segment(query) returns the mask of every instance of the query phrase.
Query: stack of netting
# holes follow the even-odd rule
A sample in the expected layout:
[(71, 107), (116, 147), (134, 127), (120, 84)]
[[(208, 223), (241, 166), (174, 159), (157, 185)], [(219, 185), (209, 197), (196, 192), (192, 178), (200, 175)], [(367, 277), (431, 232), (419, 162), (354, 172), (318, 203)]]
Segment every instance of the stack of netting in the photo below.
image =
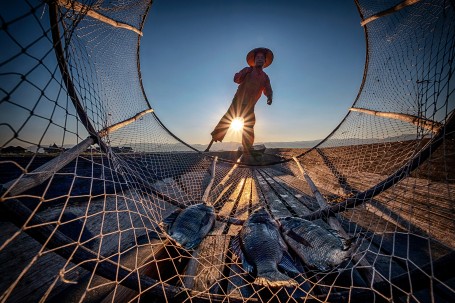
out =
[[(2, 184), (0, 254), (2, 277), (0, 281), (0, 302), (47, 302), (204, 301), (254, 301), (451, 302), (455, 296), (454, 252), (455, 242), (455, 163), (454, 112), (455, 4), (451, 1), (356, 1), (367, 41), (367, 52), (364, 77), (357, 97), (343, 121), (324, 141), (309, 150), (284, 149), (270, 150), (255, 157), (232, 152), (201, 153), (168, 131), (155, 114), (144, 93), (140, 75), (139, 50), (143, 26), (151, 3), (147, 1), (25, 1), (0, 3), (0, 99), (0, 180)], [(235, 244), (243, 223), (261, 206), (278, 223), (289, 217), (306, 218), (332, 234), (355, 242), (355, 248), (344, 262), (326, 268), (299, 256), (299, 252), (285, 245), (295, 272), (280, 271), (297, 283), (277, 286), (255, 284), (258, 268), (249, 271)], [(214, 225), (195, 248), (187, 249), (165, 233), (170, 214), (202, 202), (212, 205), (217, 217)]]

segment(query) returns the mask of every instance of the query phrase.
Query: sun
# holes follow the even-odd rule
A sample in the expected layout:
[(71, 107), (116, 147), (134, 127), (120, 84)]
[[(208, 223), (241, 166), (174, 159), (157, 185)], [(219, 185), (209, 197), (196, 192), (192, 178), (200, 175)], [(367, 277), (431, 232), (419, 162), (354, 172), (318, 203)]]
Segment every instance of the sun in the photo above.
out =
[(235, 118), (231, 123), (230, 128), (235, 131), (241, 131), (243, 128), (244, 123), (243, 118)]

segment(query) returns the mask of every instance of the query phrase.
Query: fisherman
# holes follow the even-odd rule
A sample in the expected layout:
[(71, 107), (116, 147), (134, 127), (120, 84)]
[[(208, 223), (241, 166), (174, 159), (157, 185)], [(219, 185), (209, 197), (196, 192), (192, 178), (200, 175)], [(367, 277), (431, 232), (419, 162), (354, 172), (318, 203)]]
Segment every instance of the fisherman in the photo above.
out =
[(244, 122), (242, 137), (243, 153), (249, 153), (254, 142), (254, 131), (255, 119), (254, 108), (262, 93), (267, 97), (267, 104), (271, 106), (273, 94), (269, 78), (263, 70), (272, 63), (274, 57), (272, 51), (267, 48), (255, 48), (248, 53), (246, 59), (249, 66), (234, 75), (234, 80), (239, 86), (230, 106), (226, 113), (221, 119), (211, 134), (213, 138), (205, 151), (208, 152), (213, 142), (219, 141), (223, 140), (232, 122), (236, 118), (243, 118)]

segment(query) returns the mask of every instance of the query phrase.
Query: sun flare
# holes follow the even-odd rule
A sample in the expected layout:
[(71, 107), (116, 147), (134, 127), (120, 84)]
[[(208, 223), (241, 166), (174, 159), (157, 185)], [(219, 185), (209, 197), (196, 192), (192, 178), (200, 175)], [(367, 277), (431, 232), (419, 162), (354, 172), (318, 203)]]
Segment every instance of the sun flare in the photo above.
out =
[(237, 131), (241, 131), (243, 128), (244, 122), (242, 118), (236, 118), (231, 122), (231, 126), (230, 126), (232, 130)]

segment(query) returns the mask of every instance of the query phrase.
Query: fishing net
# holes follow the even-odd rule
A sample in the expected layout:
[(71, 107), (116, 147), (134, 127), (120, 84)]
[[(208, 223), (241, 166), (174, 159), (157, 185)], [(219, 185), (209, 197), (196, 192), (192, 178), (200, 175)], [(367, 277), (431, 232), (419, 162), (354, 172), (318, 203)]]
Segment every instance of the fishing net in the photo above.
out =
[[(202, 153), (171, 133), (156, 115), (143, 90), (140, 71), (139, 50), (143, 26), (151, 3), (147, 1), (72, 1), (68, 0), (42, 1), (23, 0), (0, 2), (0, 98), (0, 180), (2, 184), (0, 254), (0, 302), (54, 302), (201, 301), (340, 302), (451, 302), (455, 296), (454, 254), (455, 242), (455, 171), (454, 94), (455, 22), (454, 1), (355, 1), (365, 32), (367, 51), (364, 75), (358, 95), (347, 115), (329, 136), (311, 149), (277, 149), (250, 156), (235, 152)], [(276, 219), (292, 216), (305, 218), (348, 239), (353, 238), (358, 247), (346, 261), (328, 270), (321, 270), (305, 262), (289, 249), (297, 274), (285, 273), (298, 282), (298, 286), (266, 287), (253, 283), (256, 274), (246, 271), (231, 243), (250, 214), (261, 205)], [(195, 250), (186, 250), (164, 235), (161, 221), (177, 209), (183, 209), (202, 201), (214, 206), (217, 217), (214, 227)]]

